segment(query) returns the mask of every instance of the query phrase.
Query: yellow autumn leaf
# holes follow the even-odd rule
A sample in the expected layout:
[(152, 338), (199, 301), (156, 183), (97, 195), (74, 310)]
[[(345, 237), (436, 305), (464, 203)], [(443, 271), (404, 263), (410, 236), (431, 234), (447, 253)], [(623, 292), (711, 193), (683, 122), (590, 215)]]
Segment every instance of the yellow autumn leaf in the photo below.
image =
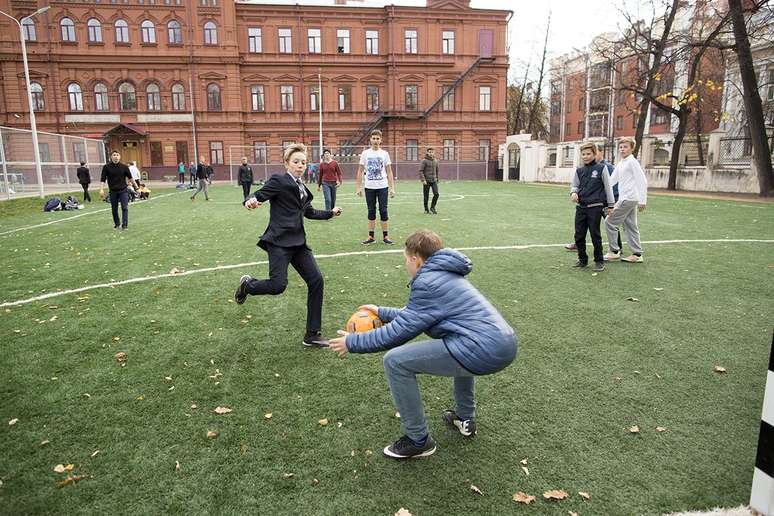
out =
[(582, 498), (586, 500), (590, 500), (591, 497), (590, 496), (587, 492), (578, 492), (578, 495)]
[(326, 418), (322, 418), (324, 419), (320, 419), (318, 422), (320, 426), (325, 426), (329, 424), (329, 420)]
[(512, 495), (512, 498), (515, 502), (520, 503), (527, 505), (535, 501), (536, 497), (532, 496), (520, 491)]
[(544, 499), (549, 500), (555, 499), (556, 500), (562, 500), (568, 497), (568, 493), (563, 490), (550, 490), (543, 493)]
[(483, 495), (483, 492), (476, 486), (472, 484), (471, 483), (470, 488), (472, 491), (481, 495)]
[(214, 409), (214, 413), (221, 414), (226, 414), (232, 412), (232, 409), (224, 406), (219, 406)]

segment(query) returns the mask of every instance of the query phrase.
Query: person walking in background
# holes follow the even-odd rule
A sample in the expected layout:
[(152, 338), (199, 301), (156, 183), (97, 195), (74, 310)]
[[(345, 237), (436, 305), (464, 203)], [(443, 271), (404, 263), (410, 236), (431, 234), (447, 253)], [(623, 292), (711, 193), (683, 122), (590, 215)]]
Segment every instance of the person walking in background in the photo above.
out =
[[(439, 163), (434, 157), (434, 149), (431, 147), (427, 147), (426, 155), (421, 164), (420, 169), (420, 178), (423, 185), (423, 191), (424, 213), (438, 214), (435, 208), (439, 197), (438, 187)], [(430, 208), (428, 209), (428, 204), (429, 192), (432, 188), (433, 196)]]
[(85, 166), (85, 162), (81, 161), (79, 166), (76, 172), (79, 182), (83, 188), (84, 196), (84, 202), (91, 202), (91, 198), (88, 189), (91, 179), (89, 169)]
[(209, 183), (207, 179), (207, 169), (208, 167), (204, 160), (201, 160), (197, 168), (196, 175), (198, 188), (191, 197), (191, 200), (194, 201), (196, 196), (199, 192), (204, 191), (205, 200), (209, 201)]
[[(120, 224), (122, 230), (128, 230), (128, 210), (129, 194), (127, 188), (127, 179), (132, 182), (132, 175), (128, 167), (124, 164), (120, 162), (120, 153), (114, 150), (111, 154), (110, 162), (103, 166), (101, 174), (101, 184), (100, 195), (104, 198), (104, 188), (107, 183), (109, 190), (109, 198), (111, 205), (114, 228), (118, 228)], [(120, 220), (118, 214), (118, 206), (120, 202), (122, 210), (122, 216)]]
[(139, 190), (141, 177), (139, 168), (136, 165), (136, 161), (131, 161), (128, 168), (131, 174), (132, 181), (134, 182), (135, 188)]
[(185, 166), (184, 162), (181, 161), (178, 165), (178, 176), (179, 184), (184, 184), (185, 178)]
[(238, 183), (242, 186), (243, 192), (243, 200), (250, 196), (250, 190), (254, 180), (252, 169), (248, 163), (247, 157), (242, 157), (242, 163), (239, 169), (238, 174)]
[(211, 186), (212, 182), (212, 178), (214, 174), (214, 172), (213, 168), (210, 163), (208, 163), (205, 170), (206, 170), (206, 177), (207, 181)]
[(189, 167), (188, 166), (189, 176), (189, 186), (193, 188), (194, 184), (197, 172), (197, 168), (198, 168), (195, 162), (191, 160)]
[(332, 159), (332, 155), (330, 149), (324, 149), (322, 160), (319, 167), (319, 173), (317, 181), (318, 185), (318, 192), (322, 189), (325, 201), (325, 209), (330, 210), (335, 206), (336, 202), (337, 187), (344, 183), (341, 171), (337, 162)]

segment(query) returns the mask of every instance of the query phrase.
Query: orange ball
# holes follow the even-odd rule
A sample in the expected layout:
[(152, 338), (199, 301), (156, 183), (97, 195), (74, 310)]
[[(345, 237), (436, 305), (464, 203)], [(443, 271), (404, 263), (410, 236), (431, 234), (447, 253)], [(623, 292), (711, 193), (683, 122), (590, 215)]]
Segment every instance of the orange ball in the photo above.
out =
[(350, 317), (346, 324), (346, 331), (352, 333), (363, 333), (383, 326), (383, 322), (379, 319), (377, 315), (370, 311), (366, 310), (359, 310)]

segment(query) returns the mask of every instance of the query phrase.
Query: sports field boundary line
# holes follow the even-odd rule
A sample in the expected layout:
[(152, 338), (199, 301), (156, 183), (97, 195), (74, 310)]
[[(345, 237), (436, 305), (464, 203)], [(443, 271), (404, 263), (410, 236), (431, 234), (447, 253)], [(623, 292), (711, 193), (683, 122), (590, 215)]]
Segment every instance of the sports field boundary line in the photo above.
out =
[[(118, 286), (167, 278), (182, 277), (202, 273), (251, 267), (268, 264), (268, 260), (202, 268), (173, 273), (160, 274), (98, 284), (72, 289), (53, 292), (25, 299), (0, 303), (0, 308), (18, 306), (65, 295), (74, 294), (104, 288), (114, 288)], [(647, 241), (641, 243), (655, 245), (701, 243), (755, 243), (774, 244), (774, 240), (760, 239), (685, 239), (683, 240), (669, 240)], [(504, 246), (487, 246), (459, 247), (454, 249), (460, 251), (513, 250), (523, 250), (537, 248), (547, 248), (562, 247), (567, 244), (561, 243), (559, 244), (528, 244)], [(361, 256), (404, 253), (402, 248), (377, 251), (357, 251), (315, 255), (315, 259), (325, 259), (352, 256)]]
[[(8, 231), (0, 232), (0, 237), (9, 234), (21, 231), (38, 228), (79, 218), (85, 216), (106, 212), (111, 210), (111, 208), (104, 208), (95, 210), (65, 218), (34, 225), (17, 228)], [(177, 194), (181, 192), (170, 192), (172, 193), (158, 195), (154, 197), (135, 205), (136, 206), (144, 205), (147, 201), (148, 202)]]

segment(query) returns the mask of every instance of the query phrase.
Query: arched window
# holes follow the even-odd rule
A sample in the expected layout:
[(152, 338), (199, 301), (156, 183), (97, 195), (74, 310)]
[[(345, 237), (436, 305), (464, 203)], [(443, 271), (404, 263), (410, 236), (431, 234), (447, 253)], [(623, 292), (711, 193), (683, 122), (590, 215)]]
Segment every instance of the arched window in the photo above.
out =
[(30, 85), (30, 91), (32, 95), (33, 103), (33, 111), (41, 111), (45, 108), (44, 99), (44, 94), (42, 86), (39, 83), (33, 82)]
[(171, 20), (167, 25), (168, 29), (168, 40), (169, 44), (181, 44), (183, 43), (181, 26), (179, 22), (175, 20)]
[(114, 23), (115, 29), (115, 35), (116, 43), (130, 43), (129, 34), (128, 24), (124, 19), (119, 19)]
[(101, 22), (94, 18), (90, 18), (87, 23), (88, 33), (88, 41), (91, 43), (101, 43), (103, 40), (102, 35), (102, 31)]
[(155, 44), (156, 42), (156, 37), (155, 26), (152, 21), (148, 20), (142, 21), (141, 27), (142, 43)]
[(217, 27), (215, 23), (209, 20), (204, 26), (204, 43), (208, 45), (215, 45), (218, 43), (217, 32)]
[(67, 88), (68, 93), (69, 107), (71, 111), (83, 111), (83, 106), (82, 91), (80, 86), (76, 83), (70, 83)]
[(178, 111), (185, 111), (185, 93), (183, 85), (178, 83), (173, 85), (171, 90), (172, 92), (172, 106), (173, 110)]
[(62, 41), (72, 42), (76, 42), (75, 26), (73, 21), (69, 18), (65, 17), (60, 22)]
[(22, 21), (22, 25), (23, 33), (25, 41), (37, 41), (36, 34), (36, 29), (35, 24), (33, 20), (29, 18), (24, 18)]
[(97, 83), (94, 88), (95, 104), (95, 111), (109, 111), (108, 94), (108, 89), (106, 85), (102, 83)]
[(207, 87), (207, 102), (209, 111), (221, 111), (221, 104), (220, 87), (216, 84), (209, 84)]
[(118, 91), (119, 93), (119, 104), (120, 110), (125, 111), (136, 110), (136, 98), (135, 87), (130, 83), (124, 82), (119, 85)]
[(161, 103), (160, 90), (158, 85), (154, 83), (150, 83), (146, 88), (147, 108), (148, 111), (161, 111)]

